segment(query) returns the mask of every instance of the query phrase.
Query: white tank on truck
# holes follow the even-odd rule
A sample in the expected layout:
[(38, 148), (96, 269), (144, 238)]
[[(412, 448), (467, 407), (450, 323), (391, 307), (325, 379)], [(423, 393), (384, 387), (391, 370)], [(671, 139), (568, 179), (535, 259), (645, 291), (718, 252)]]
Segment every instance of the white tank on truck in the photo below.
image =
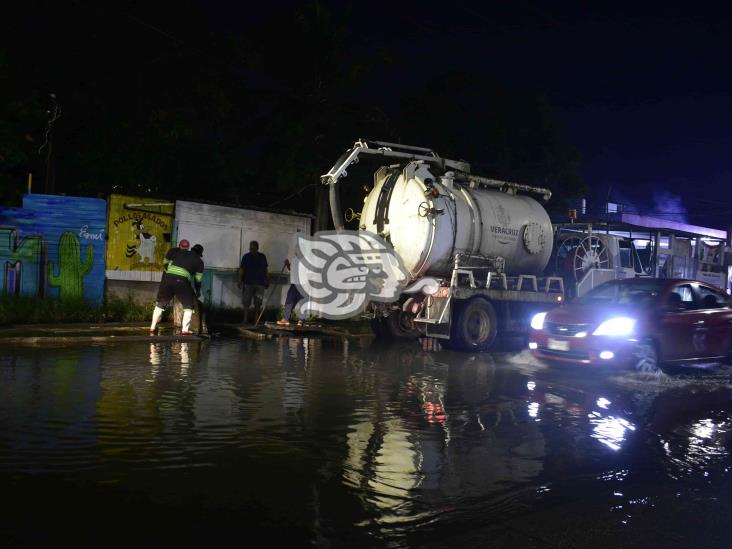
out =
[(521, 274), (540, 275), (546, 266), (552, 252), (552, 225), (546, 210), (534, 197), (502, 190), (480, 185), (479, 179), (451, 171), (440, 174), (434, 167), (422, 162), (411, 162), (405, 166), (385, 167), (376, 172), (375, 185), (366, 198), (360, 217), (360, 229), (381, 235), (389, 240), (414, 278), (424, 275), (445, 276), (452, 272), (456, 253), (489, 258), (503, 258), (503, 272), (508, 275)]
[[(402, 338), (423, 334), (442, 339), (446, 346), (472, 350), (487, 350), (492, 344), (499, 328), (508, 332), (527, 328), (532, 309), (563, 301), (564, 289), (561, 277), (540, 277), (552, 254), (554, 232), (549, 216), (538, 200), (547, 201), (552, 195), (548, 189), (472, 175), (468, 163), (442, 158), (430, 149), (376, 141), (358, 140), (320, 180), (330, 186), (330, 206), (335, 229), (344, 229), (344, 223), (358, 219), (360, 230), (376, 234), (390, 242), (414, 281), (427, 276), (440, 279), (440, 291), (431, 295), (403, 295), (393, 304), (373, 303), (373, 325), (376, 334)], [(349, 208), (344, 214), (340, 205), (339, 180), (347, 175), (347, 168), (358, 162), (360, 156), (382, 157), (383, 161), (374, 174), (373, 185), (366, 190), (362, 211), (358, 213)]]

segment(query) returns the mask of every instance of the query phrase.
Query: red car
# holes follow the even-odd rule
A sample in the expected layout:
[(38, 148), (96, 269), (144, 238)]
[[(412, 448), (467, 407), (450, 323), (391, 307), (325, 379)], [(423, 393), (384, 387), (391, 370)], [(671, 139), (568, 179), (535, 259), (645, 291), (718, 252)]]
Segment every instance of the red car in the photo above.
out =
[(671, 279), (634, 278), (611, 281), (598, 286), (582, 297), (548, 312), (536, 314), (531, 321), (529, 344), (532, 354), (540, 359), (585, 364), (610, 364), (631, 367), (641, 372), (656, 373), (663, 365), (730, 360), (732, 350), (732, 299), (723, 291), (700, 281)]

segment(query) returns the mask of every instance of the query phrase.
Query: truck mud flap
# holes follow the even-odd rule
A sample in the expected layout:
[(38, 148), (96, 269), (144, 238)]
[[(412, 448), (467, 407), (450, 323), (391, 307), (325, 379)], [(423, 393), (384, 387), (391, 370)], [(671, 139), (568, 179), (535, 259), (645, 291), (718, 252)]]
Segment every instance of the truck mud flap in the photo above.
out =
[(435, 338), (442, 339), (446, 340), (450, 338), (451, 327), (450, 323), (445, 323), (441, 324), (424, 324), (425, 332), (425, 336)]

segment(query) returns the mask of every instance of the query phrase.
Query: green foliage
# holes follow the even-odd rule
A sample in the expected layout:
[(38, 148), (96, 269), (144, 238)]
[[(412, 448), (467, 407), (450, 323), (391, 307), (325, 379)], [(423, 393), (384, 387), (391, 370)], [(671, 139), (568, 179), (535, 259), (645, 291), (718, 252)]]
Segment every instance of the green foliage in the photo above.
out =
[[(284, 315), (285, 307), (281, 305), (277, 310), (276, 315), (276, 319), (279, 320), (284, 319)], [(300, 319), (297, 312), (297, 308), (293, 308), (289, 320), (292, 322), (296, 322)]]
[(126, 322), (141, 322), (150, 320), (153, 305), (141, 305), (130, 299), (112, 298), (102, 305), (91, 304), (82, 299), (53, 300), (33, 297), (20, 297), (0, 296), (0, 325), (15, 324), (79, 323)]
[(114, 297), (107, 300), (103, 309), (104, 320), (110, 322), (135, 322), (150, 321), (154, 304), (155, 303), (141, 304), (133, 299), (131, 295), (126, 298), (122, 298)]

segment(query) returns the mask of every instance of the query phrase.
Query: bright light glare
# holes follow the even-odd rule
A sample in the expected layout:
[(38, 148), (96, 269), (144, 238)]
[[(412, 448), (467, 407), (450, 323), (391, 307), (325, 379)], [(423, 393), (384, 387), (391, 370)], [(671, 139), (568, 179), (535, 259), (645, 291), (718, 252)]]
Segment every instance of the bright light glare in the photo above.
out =
[(576, 333), (574, 337), (581, 338), (583, 338), (587, 336), (587, 332), (583, 331), (581, 332)]
[(635, 431), (635, 426), (631, 423), (624, 419), (612, 416), (602, 417), (599, 413), (590, 414), (590, 422), (594, 427), (592, 437), (613, 450), (618, 452), (626, 438), (626, 431)]
[(632, 333), (635, 325), (635, 319), (624, 317), (616, 317), (605, 321), (593, 332), (593, 335), (600, 336), (600, 335), (609, 336), (627, 336)]
[(614, 353), (611, 351), (602, 351), (599, 355), (600, 358), (604, 360), (609, 360), (613, 358), (614, 358)]
[(712, 420), (708, 419), (699, 421), (692, 426), (692, 430), (694, 435), (700, 438), (711, 438), (713, 434), (715, 429), (715, 425)]
[(528, 413), (530, 417), (535, 418), (538, 416), (539, 408), (540, 407), (539, 403), (533, 402), (528, 405)]
[(542, 330), (544, 322), (547, 312), (542, 312), (535, 315), (534, 316), (531, 321), (531, 327), (536, 330)]
[(529, 342), (528, 347), (530, 348), (528, 349), (534, 350), (538, 348), (538, 344), (535, 342)]

